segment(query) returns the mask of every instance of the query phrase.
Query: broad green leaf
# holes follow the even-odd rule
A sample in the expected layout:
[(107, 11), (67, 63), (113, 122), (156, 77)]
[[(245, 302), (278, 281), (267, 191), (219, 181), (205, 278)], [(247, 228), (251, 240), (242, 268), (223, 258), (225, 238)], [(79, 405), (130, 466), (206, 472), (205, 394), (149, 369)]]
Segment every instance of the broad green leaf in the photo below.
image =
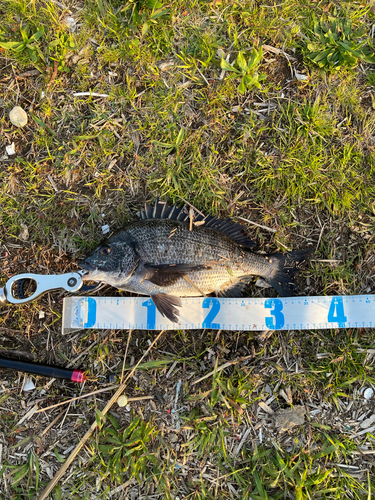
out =
[(245, 93), (246, 91), (245, 77), (244, 76), (241, 80), (240, 85), (238, 87), (238, 91), (241, 93)]
[(4, 49), (9, 50), (19, 51), (24, 49), (26, 45), (25, 43), (21, 42), (0, 42), (0, 47)]
[(149, 24), (146, 22), (145, 22), (142, 27), (142, 38), (146, 35), (149, 29)]
[(221, 69), (225, 70), (226, 71), (232, 71), (238, 73), (240, 72), (236, 69), (230, 64), (222, 57), (221, 62)]
[(263, 54), (262, 53), (262, 48), (261, 46), (258, 52), (255, 48), (253, 48), (252, 53), (248, 62), (248, 64), (249, 70), (254, 69), (260, 62)]
[(167, 9), (161, 9), (154, 12), (153, 13), (150, 18), (151, 20), (155, 20), (162, 17), (166, 16), (169, 14), (169, 10)]
[(238, 66), (245, 72), (247, 72), (249, 69), (242, 51), (241, 50), (238, 54), (236, 61)]
[(176, 141), (176, 145), (178, 148), (181, 144), (183, 140), (184, 134), (184, 130), (185, 129), (181, 128), (177, 137)]

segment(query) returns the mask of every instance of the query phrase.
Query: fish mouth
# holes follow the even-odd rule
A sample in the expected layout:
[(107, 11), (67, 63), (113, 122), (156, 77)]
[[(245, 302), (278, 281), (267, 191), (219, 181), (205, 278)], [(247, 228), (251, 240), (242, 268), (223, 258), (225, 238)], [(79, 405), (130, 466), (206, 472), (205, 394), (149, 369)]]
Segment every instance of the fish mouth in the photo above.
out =
[(93, 275), (96, 270), (94, 267), (86, 262), (80, 262), (79, 265), (79, 267), (86, 271), (81, 278), (85, 281), (90, 280), (92, 275)]
[(87, 263), (88, 262), (80, 262), (79, 265), (82, 269), (89, 271), (94, 271), (95, 269), (92, 265)]

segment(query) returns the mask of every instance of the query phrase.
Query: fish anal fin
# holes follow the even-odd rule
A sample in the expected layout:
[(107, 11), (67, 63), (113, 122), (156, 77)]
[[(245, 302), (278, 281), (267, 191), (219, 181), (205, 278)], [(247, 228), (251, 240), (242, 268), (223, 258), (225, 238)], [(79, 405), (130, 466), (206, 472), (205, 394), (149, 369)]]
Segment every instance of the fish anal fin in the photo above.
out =
[(176, 308), (182, 306), (182, 303), (180, 297), (170, 295), (166, 294), (156, 294), (151, 296), (152, 299), (156, 307), (162, 316), (167, 318), (174, 323), (178, 323), (179, 310)]
[(147, 280), (154, 284), (158, 286), (168, 286), (172, 285), (179, 279), (184, 275), (191, 272), (198, 271), (204, 269), (209, 269), (210, 267), (202, 265), (178, 264), (167, 265), (163, 265), (145, 264), (145, 269), (147, 273)]

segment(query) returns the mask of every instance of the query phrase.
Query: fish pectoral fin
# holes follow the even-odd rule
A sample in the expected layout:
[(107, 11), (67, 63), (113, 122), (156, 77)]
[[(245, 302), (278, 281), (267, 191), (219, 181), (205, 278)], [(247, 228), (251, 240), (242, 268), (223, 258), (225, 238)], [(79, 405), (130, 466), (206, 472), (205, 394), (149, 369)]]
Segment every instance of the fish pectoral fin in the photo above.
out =
[(150, 296), (152, 299), (156, 307), (163, 317), (167, 317), (171, 321), (174, 323), (178, 323), (178, 319), (179, 313), (177, 307), (181, 307), (182, 303), (180, 297), (170, 295), (166, 294), (158, 294)]
[(147, 275), (147, 280), (156, 285), (161, 286), (168, 286), (172, 285), (179, 279), (184, 275), (190, 272), (198, 271), (204, 269), (208, 269), (210, 268), (202, 265), (179, 264), (167, 265), (161, 265), (145, 264), (145, 268)]

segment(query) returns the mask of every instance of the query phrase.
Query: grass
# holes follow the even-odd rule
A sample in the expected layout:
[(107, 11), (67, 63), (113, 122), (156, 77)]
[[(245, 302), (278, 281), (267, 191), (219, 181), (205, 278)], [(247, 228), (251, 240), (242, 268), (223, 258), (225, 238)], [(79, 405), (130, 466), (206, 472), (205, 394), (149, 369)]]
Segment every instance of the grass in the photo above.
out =
[[(251, 225), (248, 230), (263, 252), (314, 247), (314, 259), (301, 279), (301, 292), (308, 295), (374, 293), (374, 122), (373, 7), (351, 2), (294, 1), (253, 3), (199, 0), (167, 3), (160, 0), (65, 2), (11, 0), (0, 5), (0, 101), (0, 282), (20, 272), (68, 272), (81, 255), (101, 241), (103, 223), (116, 231), (135, 215), (144, 202), (158, 196), (181, 204), (184, 198), (205, 213), (221, 216), (240, 216), (277, 230), (275, 234)], [(352, 329), (346, 331), (280, 332), (265, 340), (246, 332), (169, 332), (131, 380), (128, 396), (153, 394), (154, 400), (114, 409), (78, 458), (76, 466), (54, 490), (51, 499), (134, 497), (185, 499), (371, 498), (375, 482), (372, 456), (374, 441), (373, 431), (362, 433), (361, 424), (373, 414), (373, 401), (364, 399), (363, 390), (374, 386), (372, 330)], [(60, 411), (60, 407), (18, 424), (38, 396), (21, 392), (22, 378), (3, 372), (4, 392), (0, 392), (1, 465), (0, 498), (29, 499), (41, 491), (110, 397), (106, 392), (72, 404), (48, 433), (41, 435)], [(90, 373), (85, 392), (97, 390), (109, 369), (120, 375), (128, 332), (85, 332), (68, 338), (60, 336), (61, 295), (52, 294), (31, 305), (0, 310), (1, 351), (17, 356), (32, 355), (35, 361), (62, 364), (74, 360), (81, 352), (80, 365)], [(276, 427), (275, 415), (301, 404), (306, 406), (305, 424), (285, 433)], [(49, 404), (76, 396), (75, 386), (55, 384), (41, 392), (46, 381), (35, 377), (38, 395)], [(126, 370), (140, 357), (153, 337), (151, 332), (132, 332)], [(11, 125), (7, 114), (17, 104), (28, 113), (28, 124), (22, 130)], [(248, 294), (258, 296), (268, 293), (251, 284)], [(5, 147), (14, 141), (16, 155), (5, 156)], [(223, 363), (238, 360), (221, 371)], [(213, 370), (213, 375), (193, 383)]]

